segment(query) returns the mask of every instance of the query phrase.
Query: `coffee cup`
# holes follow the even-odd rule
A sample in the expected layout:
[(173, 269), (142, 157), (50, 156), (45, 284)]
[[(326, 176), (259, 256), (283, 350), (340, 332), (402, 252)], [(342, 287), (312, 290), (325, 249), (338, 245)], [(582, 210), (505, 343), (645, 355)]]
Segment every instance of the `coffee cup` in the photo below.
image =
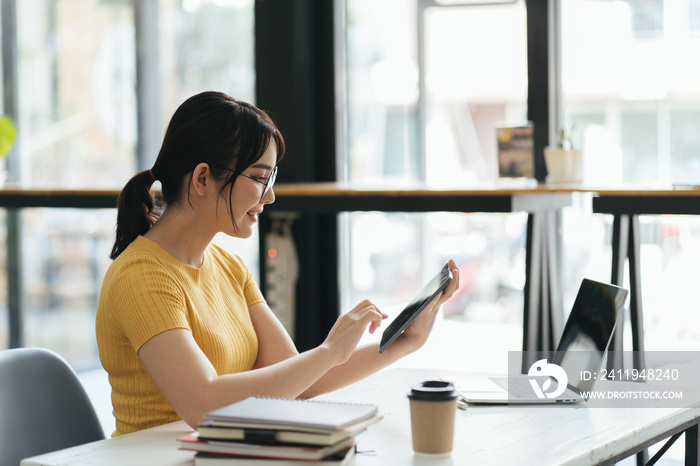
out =
[(430, 380), (414, 386), (408, 395), (410, 407), (413, 451), (418, 454), (449, 456), (453, 447), (454, 429), (458, 395), (452, 382)]

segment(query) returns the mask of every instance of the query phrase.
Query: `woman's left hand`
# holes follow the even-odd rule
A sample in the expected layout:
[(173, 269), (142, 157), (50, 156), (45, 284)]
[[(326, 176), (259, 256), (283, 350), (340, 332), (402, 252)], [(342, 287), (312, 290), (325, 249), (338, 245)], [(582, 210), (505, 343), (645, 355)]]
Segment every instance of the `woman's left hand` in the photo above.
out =
[(404, 331), (402, 337), (412, 352), (421, 347), (426, 342), (435, 322), (440, 306), (448, 300), (459, 287), (459, 270), (453, 260), (449, 260), (448, 266), (452, 273), (453, 277), (451, 281), (448, 285), (417, 317)]

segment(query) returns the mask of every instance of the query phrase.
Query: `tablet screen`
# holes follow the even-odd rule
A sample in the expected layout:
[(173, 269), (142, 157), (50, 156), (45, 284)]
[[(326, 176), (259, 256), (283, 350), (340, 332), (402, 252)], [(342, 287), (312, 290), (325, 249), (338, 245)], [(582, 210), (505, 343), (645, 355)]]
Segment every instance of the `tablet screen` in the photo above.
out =
[(382, 353), (387, 347), (391, 345), (419, 314), (440, 292), (446, 288), (452, 278), (452, 274), (447, 263), (446, 263), (437, 275), (436, 275), (406, 307), (383, 332), (379, 348), (379, 353)]

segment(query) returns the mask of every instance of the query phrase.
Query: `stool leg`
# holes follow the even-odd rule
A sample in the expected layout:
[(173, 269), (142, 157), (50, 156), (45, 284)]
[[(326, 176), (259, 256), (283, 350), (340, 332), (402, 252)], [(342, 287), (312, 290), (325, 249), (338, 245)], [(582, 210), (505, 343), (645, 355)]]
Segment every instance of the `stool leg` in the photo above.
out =
[(643, 313), (642, 308), (641, 283), (640, 248), (640, 232), (639, 219), (638, 215), (631, 215), (629, 221), (629, 235), (628, 254), (630, 277), (630, 318), (632, 329), (632, 341), (634, 354), (633, 359), (633, 366), (637, 369), (645, 369), (644, 346)]
[(552, 355), (558, 344), (562, 329), (563, 312), (562, 257), (561, 226), (562, 220), (560, 211), (547, 212), (546, 221), (546, 242), (545, 246), (546, 256), (544, 259), (547, 263), (547, 277), (549, 305), (547, 309), (549, 313), (549, 329), (550, 337), (547, 348)]
[(697, 423), (685, 431), (685, 466), (696, 466), (700, 465), (700, 458), (699, 439), (700, 431)]
[(540, 219), (535, 213), (528, 213), (526, 239), (526, 279), (524, 293), (523, 338), (522, 372), (526, 373), (531, 365), (537, 360), (538, 341), (540, 337), (541, 279), (541, 261), (542, 231)]
[[(624, 284), (624, 271), (625, 263), (629, 250), (630, 216), (626, 214), (615, 214), (613, 223), (612, 240), (612, 266), (611, 283), (620, 286)], [(608, 356), (608, 367), (610, 370), (617, 369), (623, 369), (623, 353), (622, 355), (623, 343), (622, 339), (624, 324), (624, 314), (623, 314), (611, 339)]]

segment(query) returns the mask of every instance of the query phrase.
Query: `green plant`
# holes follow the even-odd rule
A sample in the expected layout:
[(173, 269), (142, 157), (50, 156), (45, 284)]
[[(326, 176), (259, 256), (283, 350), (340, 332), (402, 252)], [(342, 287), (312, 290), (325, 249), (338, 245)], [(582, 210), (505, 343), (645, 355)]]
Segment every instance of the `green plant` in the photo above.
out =
[(565, 150), (573, 150), (573, 142), (571, 138), (571, 135), (573, 131), (573, 125), (569, 131), (565, 128), (561, 128), (557, 144), (557, 148)]
[(9, 116), (3, 115), (0, 119), (0, 157), (3, 157), (9, 152), (13, 145), (15, 140), (17, 131), (13, 121)]

